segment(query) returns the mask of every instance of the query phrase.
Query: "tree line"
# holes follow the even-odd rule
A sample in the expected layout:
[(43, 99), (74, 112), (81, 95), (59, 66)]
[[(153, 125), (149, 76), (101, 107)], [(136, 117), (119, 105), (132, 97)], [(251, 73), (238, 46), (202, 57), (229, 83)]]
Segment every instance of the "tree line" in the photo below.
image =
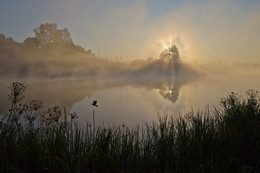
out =
[[(86, 50), (82, 47), (74, 43), (67, 28), (59, 29), (58, 28), (56, 23), (46, 23), (41, 25), (34, 29), (34, 37), (30, 37), (26, 38), (23, 42), (17, 42), (12, 38), (0, 33), (0, 76), (23, 77), (33, 74), (33, 75), (46, 74), (48, 75), (51, 70), (46, 67), (52, 65), (53, 61), (64, 61), (65, 59), (69, 60), (74, 58), (74, 61), (78, 56), (91, 57), (95, 57), (91, 50)], [(58, 71), (63, 71), (58, 67), (53, 67)], [(55, 63), (59, 66), (61, 66), (60, 63)]]
[(80, 46), (73, 43), (69, 30), (67, 28), (59, 29), (58, 28), (56, 23), (44, 23), (46, 24), (42, 24), (33, 30), (35, 35), (34, 37), (29, 37), (25, 39), (22, 43), (16, 42), (13, 38), (9, 37), (7, 37), (3, 34), (0, 33), (0, 43), (2, 51), (0, 52), (3, 52), (7, 47), (11, 47), (13, 49), (19, 48), (40, 49), (47, 47), (50, 49), (52, 47), (61, 47), (69, 49), (76, 51), (86, 52), (91, 54), (91, 50), (90, 49), (86, 51), (83, 47)]

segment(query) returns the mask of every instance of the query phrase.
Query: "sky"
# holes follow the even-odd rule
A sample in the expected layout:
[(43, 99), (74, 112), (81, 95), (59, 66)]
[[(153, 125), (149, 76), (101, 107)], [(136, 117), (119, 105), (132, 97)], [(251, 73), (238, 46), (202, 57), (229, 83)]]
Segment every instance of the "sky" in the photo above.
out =
[(184, 61), (213, 61), (220, 60), (236, 62), (259, 62), (260, 58), (260, 0), (195, 0), (106, 0), (39, 0), (35, 1), (27, 0), (1, 0), (0, 5), (0, 33), (21, 42), (28, 37), (34, 37), (33, 29), (38, 27), (41, 23), (57, 23), (59, 29), (68, 28), (74, 43), (92, 51), (97, 54), (100, 52), (101, 56), (121, 57), (130, 59), (137, 58), (141, 58), (145, 59), (149, 57), (158, 58), (161, 51), (173, 44), (176, 44)]

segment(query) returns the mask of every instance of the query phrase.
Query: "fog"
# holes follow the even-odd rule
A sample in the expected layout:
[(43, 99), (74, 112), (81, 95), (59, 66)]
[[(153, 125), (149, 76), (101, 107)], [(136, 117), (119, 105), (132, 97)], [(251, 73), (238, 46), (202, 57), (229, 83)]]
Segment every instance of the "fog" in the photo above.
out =
[[(149, 90), (158, 90), (159, 95), (173, 103), (178, 99), (180, 87), (196, 79), (202, 74), (193, 69), (189, 64), (182, 63), (178, 49), (175, 45), (164, 50), (162, 52), (158, 58), (154, 58), (129, 60), (121, 58), (101, 57), (94, 54), (89, 50), (85, 51), (81, 46), (75, 45), (70, 37), (67, 29), (57, 29), (57, 24), (43, 24), (35, 29), (35, 37), (27, 38), (24, 42), (20, 43), (15, 41), (11, 38), (1, 35), (0, 40), (1, 47), (0, 56), (1, 95), (8, 95), (8, 86), (14, 81), (24, 82), (27, 87), (26, 98), (27, 103), (31, 99), (38, 99), (46, 103), (46, 107), (53, 105), (62, 105), (69, 113), (73, 104), (80, 101), (86, 97), (89, 97), (100, 90), (113, 88), (130, 86), (138, 88), (145, 88)], [(9, 103), (3, 98), (0, 105), (1, 112), (9, 108)], [(50, 28), (54, 28), (54, 32), (50, 31)], [(57, 34), (64, 35), (68, 35), (65, 37)], [(49, 31), (45, 32), (47, 27)]]
[[(35, 29), (35, 37), (29, 37), (22, 42), (18, 42), (13, 39), (2, 34), (0, 36), (0, 94), (2, 98), (0, 101), (0, 112), (3, 113), (10, 107), (10, 103), (7, 98), (9, 92), (8, 87), (12, 82), (16, 81), (23, 82), (27, 88), (25, 94), (25, 103), (29, 103), (29, 101), (35, 99), (42, 100), (45, 104), (45, 108), (52, 106), (58, 105), (64, 108), (66, 112), (77, 111), (82, 114), (91, 110), (90, 103), (93, 99), (97, 99), (97, 93), (102, 93), (103, 97), (98, 97), (98, 101), (101, 101), (102, 107), (99, 113), (105, 114), (100, 116), (99, 120), (109, 120), (114, 121), (113, 116), (117, 119), (125, 120), (134, 115), (134, 119), (143, 120), (145, 116), (152, 118), (147, 114), (156, 115), (156, 110), (163, 115), (185, 111), (189, 108), (209, 101), (218, 99), (225, 94), (231, 91), (236, 91), (243, 92), (248, 89), (259, 89), (259, 82), (257, 82), (260, 72), (260, 63), (244, 63), (220, 61), (210, 61), (201, 63), (196, 60), (186, 62), (183, 53), (180, 40), (174, 45), (169, 43), (168, 47), (161, 50), (157, 57), (153, 57), (132, 60), (121, 57), (105, 57), (96, 55), (90, 50), (86, 50), (80, 46), (75, 44), (70, 36), (68, 29), (58, 29), (56, 24), (50, 24), (46, 23), (41, 25)], [(118, 96), (114, 97), (115, 93), (118, 88), (123, 90)], [(117, 109), (117, 102), (121, 102), (124, 105)], [(78, 104), (83, 106), (75, 110)], [(131, 109), (126, 113), (122, 114), (126, 109)], [(87, 104), (87, 111), (85, 108)], [(103, 117), (108, 114), (106, 118)]]
[[(260, 34), (259, 30), (260, 22), (259, 18), (260, 14), (260, 5), (259, 1), (240, 1), (232, 0), (228, 1), (224, 0), (212, 1), (177, 1), (157, 1), (155, 7), (151, 9), (151, 5), (156, 1), (125, 1), (113, 0), (108, 2), (100, 1), (83, 2), (81, 1), (74, 2), (66, 1), (61, 5), (60, 3), (48, 3), (53, 8), (48, 8), (51, 14), (44, 16), (49, 19), (57, 14), (57, 18), (66, 26), (70, 26), (73, 36), (82, 45), (93, 48), (96, 53), (100, 47), (102, 55), (117, 56), (128, 56), (134, 58), (146, 58), (150, 56), (156, 58), (161, 51), (166, 42), (172, 43), (179, 39), (183, 46), (181, 50), (183, 58), (186, 62), (195, 58), (199, 61), (216, 60), (223, 60), (243, 62), (258, 62), (260, 54), (258, 50), (259, 40)], [(64, 22), (64, 16), (67, 16)], [(179, 6), (178, 3), (184, 4)], [(82, 9), (84, 6), (84, 13)]]
[[(72, 39), (67, 28), (58, 29), (56, 23), (51, 24), (45, 23), (34, 29), (35, 37), (28, 37), (21, 43), (17, 42), (13, 39), (2, 34), (0, 36), (0, 76), (4, 78), (30, 78), (55, 79), (60, 78), (73, 79), (105, 78), (109, 77), (116, 78), (136, 78), (134, 77), (143, 78), (151, 77), (152, 78), (173, 75), (177, 76), (177, 71), (183, 75), (196, 75), (196, 72), (188, 65), (181, 62), (179, 52), (177, 46), (176, 49), (178, 56), (178, 60), (171, 60), (171, 57), (167, 57), (168, 48), (162, 51), (160, 57), (153, 58), (129, 60), (122, 57), (104, 57), (93, 54), (91, 50), (86, 50), (80, 46), (73, 43)], [(175, 72), (171, 71), (174, 69)]]

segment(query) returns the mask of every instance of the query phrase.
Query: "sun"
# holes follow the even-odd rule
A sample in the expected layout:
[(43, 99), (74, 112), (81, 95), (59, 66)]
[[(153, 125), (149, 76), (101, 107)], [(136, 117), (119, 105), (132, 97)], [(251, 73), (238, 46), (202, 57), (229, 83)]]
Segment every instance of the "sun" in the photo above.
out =
[(167, 49), (172, 46), (172, 41), (173, 43), (172, 38), (167, 38), (169, 39), (163, 39), (161, 40), (161, 44), (162, 48), (161, 49), (163, 50)]
[(182, 54), (188, 50), (188, 46), (187, 41), (186, 41), (182, 38), (178, 36), (176, 37), (169, 36), (169, 37), (162, 39), (161, 39), (160, 43), (161, 41), (161, 50), (163, 51), (174, 45), (178, 48), (179, 52)]

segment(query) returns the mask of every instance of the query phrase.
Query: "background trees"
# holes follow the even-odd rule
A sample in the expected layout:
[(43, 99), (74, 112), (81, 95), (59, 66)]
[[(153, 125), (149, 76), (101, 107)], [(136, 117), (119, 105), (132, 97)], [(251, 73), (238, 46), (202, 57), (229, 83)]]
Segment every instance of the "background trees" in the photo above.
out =
[[(46, 23), (42, 24), (33, 30), (35, 34), (33, 37), (28, 37), (22, 42), (17, 42), (13, 39), (2, 34), (0, 34), (0, 76), (22, 77), (37, 76), (67, 76), (72, 75), (75, 73), (84, 73), (88, 59), (97, 57), (90, 50), (86, 50), (82, 47), (73, 43), (69, 30), (67, 28), (59, 29), (58, 28), (56, 23)], [(68, 66), (73, 67), (68, 69)]]
[(171, 46), (163, 51), (162, 53), (161, 51), (160, 57), (163, 58), (169, 58), (169, 60), (170, 60), (174, 63), (176, 63), (174, 64), (180, 63), (180, 57), (178, 48), (174, 45)]
[(70, 36), (70, 34), (67, 28), (59, 29), (57, 29), (57, 24), (55, 23), (50, 23), (52, 24), (46, 23), (44, 24), (42, 24), (38, 27), (33, 30), (35, 33), (35, 38), (39, 41), (40, 45), (53, 44), (73, 44), (72, 40)]

